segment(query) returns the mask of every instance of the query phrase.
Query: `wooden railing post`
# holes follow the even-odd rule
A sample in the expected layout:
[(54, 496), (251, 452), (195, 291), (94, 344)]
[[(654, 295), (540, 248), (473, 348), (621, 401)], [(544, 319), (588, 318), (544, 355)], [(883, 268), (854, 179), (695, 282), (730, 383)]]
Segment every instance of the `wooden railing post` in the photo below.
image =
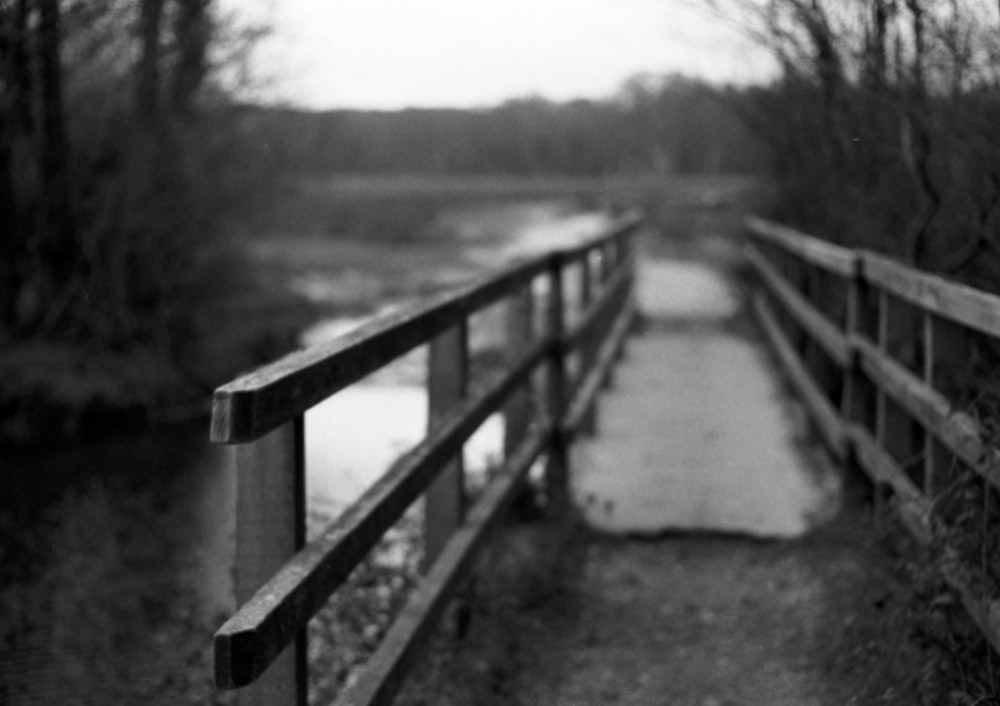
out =
[[(599, 251), (598, 266), (598, 280), (601, 290), (604, 290), (613, 277), (615, 270), (615, 265), (609, 255), (606, 247), (602, 247)], [(613, 385), (614, 379), (614, 368), (612, 367), (608, 372), (602, 383), (602, 389), (608, 389)], [(605, 336), (610, 329), (608, 327), (613, 319), (609, 317), (608, 319), (600, 324), (601, 332), (601, 337)]]
[(563, 264), (561, 256), (554, 256), (551, 261), (549, 272), (548, 304), (546, 314), (546, 331), (555, 343), (547, 364), (546, 387), (546, 414), (552, 425), (552, 436), (547, 455), (546, 488), (550, 511), (559, 516), (564, 516), (569, 508), (568, 485), (569, 463), (565, 437), (561, 429), (561, 422), (567, 399), (566, 360), (563, 340), (565, 324), (564, 313)]
[[(534, 301), (530, 284), (520, 289), (508, 299), (506, 324), (507, 328), (507, 337), (506, 342), (509, 360), (513, 360), (518, 353), (529, 348), (534, 339), (533, 325)], [(509, 460), (526, 436), (532, 417), (532, 394), (527, 384), (512, 394), (504, 408), (504, 458)]]
[[(968, 334), (965, 328), (941, 318), (925, 310), (923, 314), (924, 362), (924, 380), (928, 386), (942, 393), (949, 399), (954, 399), (957, 392), (953, 372), (964, 369), (967, 364), (968, 346)], [(924, 441), (924, 468), (922, 489), (926, 497), (932, 499), (948, 485), (950, 472), (955, 456), (930, 433), (926, 433)]]
[[(234, 584), (237, 604), (242, 605), (304, 545), (306, 524), (305, 501), (304, 431), (303, 416), (299, 416), (255, 441), (236, 448), (237, 477), (237, 533)], [(294, 643), (273, 663), (259, 680), (237, 692), (239, 706), (305, 706), (307, 697), (306, 631), (302, 629)]]
[[(468, 381), (468, 323), (464, 321), (431, 341), (429, 356), (428, 381), (428, 428), (432, 429), (466, 396)], [(425, 496), (424, 529), (425, 552), (424, 557), (425, 567), (430, 566), (437, 557), (453, 532), (463, 521), (465, 509), (464, 462), (460, 452), (452, 461), (441, 470), (437, 478), (429, 487)]]
[[(606, 326), (602, 324), (580, 343), (580, 368), (578, 379), (583, 379), (595, 361), (601, 342), (601, 338), (606, 332)], [(580, 280), (581, 291), (580, 298), (582, 311), (586, 313), (594, 298), (594, 286), (591, 253), (587, 252), (581, 261)], [(586, 435), (594, 435), (597, 427), (596, 402), (590, 406), (581, 421), (579, 431)]]
[[(876, 420), (876, 437), (878, 444), (890, 454), (904, 470), (911, 474), (915, 468), (922, 465), (922, 461), (919, 457), (922, 451), (923, 442), (916, 431), (914, 422), (901, 406), (880, 388), (877, 395)], [(900, 344), (915, 343), (909, 338), (913, 335), (912, 315), (909, 310), (894, 311), (892, 298), (884, 291), (879, 291), (878, 348), (884, 355), (895, 358), (893, 354), (901, 349)]]
[[(865, 411), (861, 401), (863, 393), (857, 355), (853, 351), (843, 371), (842, 392), (840, 404), (840, 413), (847, 423), (864, 423)], [(847, 304), (845, 322), (845, 334), (849, 339), (863, 334), (862, 287), (864, 286), (858, 272), (847, 281)]]
[[(628, 269), (628, 284), (621, 294), (614, 308), (615, 312), (631, 305), (630, 301), (635, 295), (635, 271), (637, 259), (634, 252), (636, 241), (633, 236), (620, 236), (616, 241), (618, 250), (617, 251), (616, 269)], [(606, 335), (613, 323), (615, 313), (609, 312), (609, 317), (605, 325), (602, 329), (602, 336)], [(622, 360), (626, 353), (626, 348), (623, 344), (616, 352), (616, 360)]]

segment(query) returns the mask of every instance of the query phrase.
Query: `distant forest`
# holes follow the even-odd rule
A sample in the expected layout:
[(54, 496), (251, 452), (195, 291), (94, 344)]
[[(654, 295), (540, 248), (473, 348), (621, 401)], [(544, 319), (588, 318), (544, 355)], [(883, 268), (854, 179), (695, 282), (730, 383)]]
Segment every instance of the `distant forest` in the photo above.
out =
[(743, 173), (767, 170), (764, 144), (748, 128), (735, 108), (746, 98), (740, 89), (716, 87), (678, 76), (641, 76), (629, 80), (614, 98), (600, 101), (581, 100), (559, 103), (536, 97), (511, 100), (497, 106), (483, 109), (409, 109), (398, 111), (336, 110), (318, 113), (286, 108), (247, 108), (250, 129), (278, 168), (321, 172), (544, 175), (592, 176), (613, 173), (657, 172), (688, 173)]

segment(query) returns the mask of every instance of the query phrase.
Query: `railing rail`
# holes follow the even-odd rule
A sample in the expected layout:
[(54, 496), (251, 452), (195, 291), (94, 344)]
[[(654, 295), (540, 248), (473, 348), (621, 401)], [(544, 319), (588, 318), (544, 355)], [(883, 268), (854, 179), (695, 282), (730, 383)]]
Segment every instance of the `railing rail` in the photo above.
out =
[[(624, 341), (633, 312), (632, 287), (639, 216), (632, 214), (617, 220), (606, 232), (582, 244), (524, 260), (478, 282), (377, 319), (331, 343), (300, 351), (217, 389), (213, 402), (212, 440), (238, 445), (236, 594), (240, 608), (215, 634), (216, 682), (222, 688), (241, 688), (240, 703), (303, 704), (306, 696), (305, 625), (415, 500), (424, 494), (426, 575), (360, 676), (341, 697), (341, 704), (388, 703), (396, 692), (408, 664), (492, 526), (506, 509), (537, 459), (546, 457), (546, 495), (550, 511), (562, 514), (568, 506), (568, 445), (576, 433), (592, 428), (594, 400)], [(318, 538), (305, 545), (304, 414), (318, 403), (419, 346), (430, 343), (428, 386), (430, 430), (425, 440), (403, 456)], [(490, 415), (505, 413), (505, 466), (466, 514), (461, 446)], [(508, 364), (473, 391), (468, 390), (469, 320), (473, 315), (501, 301), (507, 305)], [(564, 275), (575, 269), (581, 276), (571, 323)], [(545, 370), (544, 397), (531, 401), (537, 371)], [(533, 314), (541, 303), (546, 307), (543, 320)], [(539, 281), (547, 284), (538, 296), (533, 285)]]
[(989, 441), (985, 428), (964, 408), (968, 382), (955, 375), (968, 370), (973, 335), (1000, 338), (1000, 297), (923, 272), (875, 253), (839, 247), (760, 219), (749, 219), (746, 254), (762, 286), (754, 295), (754, 310), (789, 379), (802, 398), (821, 437), (840, 461), (855, 461), (879, 488), (891, 489), (894, 504), (911, 533), (932, 552), (945, 579), (959, 594), (968, 612), (995, 649), (1000, 652), (1000, 603), (980, 589), (983, 569), (963, 565), (949, 539), (953, 521), (940, 509), (940, 500), (957, 478), (956, 466), (963, 466), (979, 476), (985, 494), (1000, 488), (1000, 454)]

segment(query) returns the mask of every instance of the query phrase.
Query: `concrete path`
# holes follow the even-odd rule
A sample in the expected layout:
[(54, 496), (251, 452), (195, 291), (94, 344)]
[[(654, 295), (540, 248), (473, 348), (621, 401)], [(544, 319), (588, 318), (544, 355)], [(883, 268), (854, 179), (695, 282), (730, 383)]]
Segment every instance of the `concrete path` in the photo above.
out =
[(599, 435), (576, 445), (574, 455), (573, 495), (587, 522), (595, 528), (616, 533), (657, 533), (670, 530), (738, 532), (762, 536), (797, 536), (836, 508), (836, 485), (805, 460), (795, 440), (800, 430), (762, 345), (727, 330), (727, 322), (736, 312), (738, 298), (721, 272), (694, 261), (656, 260), (645, 262), (639, 272), (638, 305), (647, 322), (644, 333), (629, 340), (625, 362), (616, 369), (613, 388), (600, 399)]

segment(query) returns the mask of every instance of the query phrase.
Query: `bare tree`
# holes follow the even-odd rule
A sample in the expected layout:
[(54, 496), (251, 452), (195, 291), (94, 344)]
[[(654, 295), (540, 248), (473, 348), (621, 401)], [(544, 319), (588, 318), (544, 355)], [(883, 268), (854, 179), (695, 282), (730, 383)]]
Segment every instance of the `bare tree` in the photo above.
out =
[(39, 19), (37, 43), (40, 108), (40, 130), (43, 213), (45, 235), (44, 246), (49, 264), (57, 283), (65, 280), (70, 276), (76, 262), (77, 249), (74, 242), (69, 157), (70, 152), (64, 114), (62, 68), (60, 53), (61, 37), (59, 0), (38, 0)]
[(173, 109), (182, 115), (191, 115), (194, 97), (203, 83), (208, 69), (207, 62), (207, 52), (212, 33), (211, 19), (209, 14), (210, 0), (177, 0), (174, 30), (174, 39), (177, 49), (177, 56), (173, 71), (171, 86), (171, 99)]
[(141, 0), (139, 16), (138, 31), (140, 46), (140, 54), (136, 69), (136, 93), (135, 104), (137, 116), (144, 125), (151, 126), (156, 122), (160, 109), (161, 77), (161, 27), (163, 18), (164, 0)]

